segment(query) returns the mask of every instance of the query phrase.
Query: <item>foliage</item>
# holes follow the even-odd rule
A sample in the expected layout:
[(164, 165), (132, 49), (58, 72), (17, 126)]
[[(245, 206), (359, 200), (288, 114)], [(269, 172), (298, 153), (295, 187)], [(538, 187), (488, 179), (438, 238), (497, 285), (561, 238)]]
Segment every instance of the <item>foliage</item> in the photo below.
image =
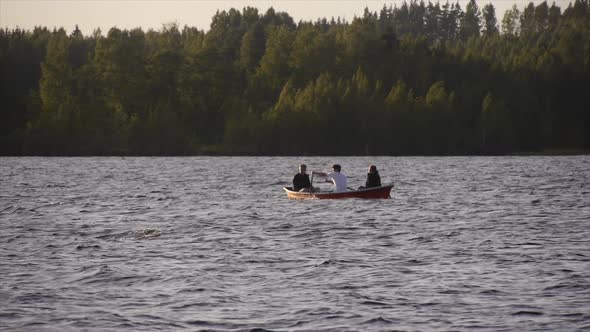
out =
[(0, 153), (6, 155), (79, 155), (304, 154), (492, 154), (549, 149), (590, 149), (590, 99), (586, 96), (590, 80), (590, 0), (576, 0), (564, 9), (545, 3), (529, 4), (521, 11), (515, 5), (502, 16), (500, 29), (493, 4), (479, 7), (475, 0), (468, 1), (464, 12), (458, 4), (409, 1), (355, 18), (349, 23), (339, 18), (295, 23), (287, 13), (277, 13), (272, 8), (263, 14), (250, 7), (217, 12), (208, 31), (168, 24), (156, 31), (110, 29), (105, 36), (99, 29), (86, 36), (76, 27), (69, 36), (63, 29), (0, 29), (0, 95), (2, 102), (0, 128)]

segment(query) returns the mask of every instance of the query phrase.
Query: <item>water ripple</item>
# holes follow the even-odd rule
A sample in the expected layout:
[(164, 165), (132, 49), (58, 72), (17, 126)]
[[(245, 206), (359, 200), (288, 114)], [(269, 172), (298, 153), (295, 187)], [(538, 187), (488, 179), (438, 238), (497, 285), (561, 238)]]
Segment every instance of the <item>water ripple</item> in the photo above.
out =
[[(394, 158), (390, 157), (138, 158), (0, 158), (0, 256), (0, 330), (101, 330), (322, 331), (412, 331), (432, 330), (475, 331), (581, 331), (590, 329), (590, 219), (590, 157), (502, 157)], [(342, 165), (352, 187), (362, 185), (367, 165), (376, 163), (385, 182), (396, 183), (391, 200), (288, 201), (280, 187), (288, 184), (301, 161), (311, 170), (323, 171), (336, 161)]]

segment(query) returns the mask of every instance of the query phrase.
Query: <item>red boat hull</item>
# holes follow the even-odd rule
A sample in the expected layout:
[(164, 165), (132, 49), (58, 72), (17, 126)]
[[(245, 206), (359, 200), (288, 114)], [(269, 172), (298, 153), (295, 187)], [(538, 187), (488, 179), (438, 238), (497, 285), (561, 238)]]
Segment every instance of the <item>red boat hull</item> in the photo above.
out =
[(289, 199), (344, 199), (351, 198), (374, 199), (385, 199), (390, 198), (390, 193), (393, 186), (392, 184), (379, 187), (362, 189), (358, 190), (337, 193), (329, 192), (298, 192), (292, 191), (290, 187), (285, 187), (283, 188), (287, 194)]

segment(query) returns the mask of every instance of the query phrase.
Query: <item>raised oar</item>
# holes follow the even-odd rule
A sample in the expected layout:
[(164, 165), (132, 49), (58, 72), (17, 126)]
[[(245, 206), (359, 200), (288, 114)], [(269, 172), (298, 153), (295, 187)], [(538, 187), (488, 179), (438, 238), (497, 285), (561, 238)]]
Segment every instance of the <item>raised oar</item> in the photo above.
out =
[(314, 173), (312, 170), (311, 175), (310, 185), (309, 192), (310, 196), (312, 195), (313, 187), (313, 181)]

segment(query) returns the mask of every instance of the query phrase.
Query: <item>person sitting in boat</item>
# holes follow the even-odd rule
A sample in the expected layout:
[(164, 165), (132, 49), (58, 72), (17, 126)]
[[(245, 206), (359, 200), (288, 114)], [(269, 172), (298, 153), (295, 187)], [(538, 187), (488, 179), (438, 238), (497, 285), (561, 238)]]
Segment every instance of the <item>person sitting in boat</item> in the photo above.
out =
[(368, 170), (367, 173), (365, 186), (361, 186), (357, 189), (359, 190), (369, 188), (380, 187), (381, 185), (381, 179), (376, 167), (377, 166), (371, 165), (370, 165)]
[(367, 188), (380, 187), (381, 185), (381, 179), (378, 171), (375, 165), (371, 165), (368, 170), (365, 186)]
[(381, 176), (380, 176), (376, 166), (375, 165), (371, 165), (370, 167), (369, 165), (369, 170), (367, 173), (367, 181), (365, 181), (365, 186), (366, 188), (370, 188), (381, 187)]
[(293, 185), (293, 190), (296, 191), (309, 191), (311, 187), (310, 179), (309, 178), (308, 174), (306, 174), (306, 165), (304, 164), (300, 164), (299, 169), (299, 173), (295, 174), (292, 181)]
[(332, 166), (333, 172), (328, 173), (322, 172), (312, 172), (312, 174), (317, 175), (321, 177), (326, 177), (331, 179), (335, 187), (334, 192), (347, 192), (347, 179), (345, 175), (341, 171), (341, 166), (337, 164)]

